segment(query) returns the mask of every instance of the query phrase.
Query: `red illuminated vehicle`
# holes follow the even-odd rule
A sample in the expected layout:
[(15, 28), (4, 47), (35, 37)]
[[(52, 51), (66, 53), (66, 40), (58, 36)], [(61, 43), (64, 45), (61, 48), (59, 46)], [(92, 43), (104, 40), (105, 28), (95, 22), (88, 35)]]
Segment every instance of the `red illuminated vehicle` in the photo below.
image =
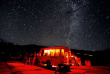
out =
[(41, 48), (39, 53), (37, 53), (35, 64), (43, 64), (44, 66), (51, 67), (55, 67), (57, 69), (64, 68), (68, 68), (69, 70), (70, 66), (70, 65), (74, 65), (78, 62), (74, 59), (76, 59), (76, 56), (72, 55), (74, 56), (71, 56), (71, 50), (69, 48), (65, 47), (51, 47), (47, 48)]

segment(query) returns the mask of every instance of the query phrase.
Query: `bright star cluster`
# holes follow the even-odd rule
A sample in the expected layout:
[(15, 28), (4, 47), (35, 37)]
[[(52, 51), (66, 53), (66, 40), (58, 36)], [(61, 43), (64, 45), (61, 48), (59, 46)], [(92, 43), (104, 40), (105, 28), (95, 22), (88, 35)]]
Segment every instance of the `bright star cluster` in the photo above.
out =
[(109, 48), (110, 46), (110, 1), (106, 0), (60, 0), (1, 0), (0, 3), (0, 38), (19, 45), (33, 44), (45, 46), (64, 46), (68, 47), (72, 49), (91, 50), (102, 50), (105, 48)]

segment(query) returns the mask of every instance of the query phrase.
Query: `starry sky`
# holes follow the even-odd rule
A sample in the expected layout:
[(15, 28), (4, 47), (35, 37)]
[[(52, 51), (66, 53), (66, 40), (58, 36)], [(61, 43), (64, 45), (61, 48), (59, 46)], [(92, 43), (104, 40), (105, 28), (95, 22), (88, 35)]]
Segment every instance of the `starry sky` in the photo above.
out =
[(15, 44), (22, 45), (33, 44), (47, 46), (64, 46), (68, 47), (72, 49), (84, 50), (88, 50), (92, 51), (97, 50), (102, 50), (106, 48), (110, 47), (110, 1), (108, 0), (0, 0), (0, 38), (6, 40)]

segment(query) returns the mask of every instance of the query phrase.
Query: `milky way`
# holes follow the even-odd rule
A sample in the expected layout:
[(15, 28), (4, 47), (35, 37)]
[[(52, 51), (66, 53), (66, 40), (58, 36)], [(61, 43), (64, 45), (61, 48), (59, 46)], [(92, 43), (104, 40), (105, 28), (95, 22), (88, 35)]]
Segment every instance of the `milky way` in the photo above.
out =
[(90, 50), (102, 50), (106, 48), (110, 47), (110, 12), (110, 2), (106, 0), (102, 0), (98, 1), (94, 0), (1, 0), (0, 3), (0, 38), (1, 38), (10, 42), (12, 42), (15, 44), (24, 45), (29, 44), (33, 44), (47, 46), (65, 46), (73, 49)]

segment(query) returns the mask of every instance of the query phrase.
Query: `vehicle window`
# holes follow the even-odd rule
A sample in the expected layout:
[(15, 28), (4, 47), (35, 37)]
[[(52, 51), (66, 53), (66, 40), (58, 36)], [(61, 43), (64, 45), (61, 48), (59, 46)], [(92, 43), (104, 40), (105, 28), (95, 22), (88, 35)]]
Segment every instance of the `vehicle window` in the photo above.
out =
[(47, 50), (44, 50), (44, 52), (43, 56), (47, 56), (47, 52), (48, 54)]
[(61, 49), (61, 56), (64, 56), (64, 49)]
[(68, 53), (69, 52), (65, 52), (64, 56), (67, 57)]
[(69, 56), (71, 56), (71, 51), (69, 51)]
[(55, 52), (55, 56), (59, 56), (60, 54), (60, 49), (56, 49)]
[(51, 50), (50, 51), (50, 56), (54, 56), (55, 54), (55, 49)]
[(43, 56), (50, 56), (50, 50), (44, 50), (44, 52)]

